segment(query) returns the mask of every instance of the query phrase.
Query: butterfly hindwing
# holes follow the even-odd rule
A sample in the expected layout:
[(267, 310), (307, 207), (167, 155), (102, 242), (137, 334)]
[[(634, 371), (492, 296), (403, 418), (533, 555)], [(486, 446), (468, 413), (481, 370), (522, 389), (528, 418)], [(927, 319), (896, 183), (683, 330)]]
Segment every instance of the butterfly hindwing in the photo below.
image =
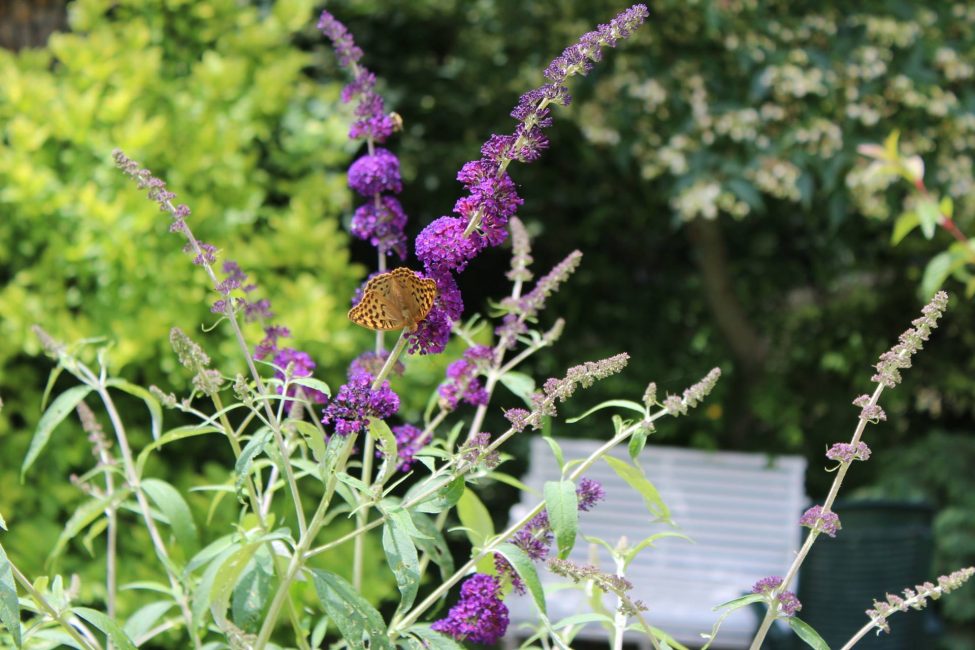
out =
[(363, 290), (362, 300), (347, 313), (351, 321), (369, 329), (388, 331), (406, 328), (414, 329), (419, 322), (425, 319), (433, 305), (436, 294), (436, 284), (434, 280), (421, 278), (413, 271), (405, 267), (400, 267), (389, 272), (377, 275), (369, 280)]

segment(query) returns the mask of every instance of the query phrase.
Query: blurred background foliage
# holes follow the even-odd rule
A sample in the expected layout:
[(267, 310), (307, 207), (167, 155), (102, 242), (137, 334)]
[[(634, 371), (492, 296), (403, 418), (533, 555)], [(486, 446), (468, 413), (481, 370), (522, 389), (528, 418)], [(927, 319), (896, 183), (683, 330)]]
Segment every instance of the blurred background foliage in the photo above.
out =
[[(905, 191), (866, 174), (855, 147), (900, 129), (902, 149), (925, 157), (927, 186), (956, 200), (955, 218), (966, 233), (973, 231), (972, 150), (975, 146), (975, 10), (961, 2), (822, 3), (660, 0), (645, 28), (573, 87), (574, 104), (556, 111), (551, 150), (537, 163), (511, 169), (526, 202), (520, 213), (535, 235), (536, 276), (578, 247), (584, 264), (545, 315), (569, 320), (561, 345), (533, 361), (536, 378), (558, 375), (570, 365), (625, 350), (633, 356), (627, 372), (576, 397), (568, 414), (608, 397), (638, 397), (649, 380), (676, 393), (719, 364), (726, 375), (703, 411), (660, 427), (659, 443), (804, 454), (810, 460), (809, 493), (820, 499), (832, 477), (821, 470), (825, 446), (848, 437), (857, 417), (851, 399), (870, 388), (871, 365), (917, 314), (926, 293), (924, 266), (950, 242), (942, 232), (932, 242), (913, 235), (895, 247), (888, 240)], [(129, 380), (186, 388), (166, 341), (168, 328), (209, 322), (205, 279), (182, 255), (162, 216), (125, 184), (108, 160), (115, 145), (159, 172), (192, 208), (194, 230), (252, 273), (298, 341), (321, 364), (321, 377), (337, 386), (348, 358), (369, 345), (369, 337), (347, 327), (343, 313), (354, 284), (374, 262), (372, 249), (343, 235), (351, 204), (342, 171), (353, 152), (345, 140), (349, 112), (336, 102), (343, 75), (313, 25), (318, 7), (310, 1), (80, 2), (69, 3), (72, 34), (54, 34), (43, 48), (0, 53), (0, 228), (4, 349), (0, 350), (4, 448), (12, 459), (21, 459), (48, 371), (27, 328), (39, 321), (61, 339), (106, 335), (113, 343), (112, 361)], [(332, 0), (327, 7), (354, 32), (391, 108), (404, 117), (405, 129), (390, 145), (401, 156), (411, 233), (451, 209), (461, 187), (452, 179), (490, 133), (512, 131), (509, 112), (522, 92), (541, 83), (541, 69), (570, 42), (623, 7), (610, 1)], [(927, 499), (939, 507), (937, 573), (975, 562), (971, 532), (975, 345), (972, 304), (949, 281), (953, 307), (901, 387), (883, 395), (888, 422), (868, 431), (877, 462), (858, 465), (847, 481), (866, 495)], [(34, 470), (32, 483), (50, 485), (51, 499), (16, 483), (16, 462), (5, 463), (0, 507), (22, 540), (55, 535), (77, 493), (63, 478), (89, 461), (79, 432), (58, 431), (61, 447)], [(460, 278), (470, 314), (506, 293), (506, 252), (494, 249), (479, 257)], [(199, 457), (173, 458), (166, 470), (185, 489), (224, 460), (201, 448)], [(960, 631), (975, 636), (975, 596), (968, 589), (943, 602), (943, 611)], [(442, 366), (425, 360), (419, 382), (407, 382), (407, 415), (415, 415)], [(229, 374), (238, 370), (227, 336), (207, 334), (205, 346)], [(557, 428), (556, 435), (604, 435), (591, 421)], [(497, 518), (505, 518), (504, 492), (494, 495)], [(26, 541), (12, 552), (44, 553)], [(499, 404), (513, 407), (517, 398), (501, 393)]]

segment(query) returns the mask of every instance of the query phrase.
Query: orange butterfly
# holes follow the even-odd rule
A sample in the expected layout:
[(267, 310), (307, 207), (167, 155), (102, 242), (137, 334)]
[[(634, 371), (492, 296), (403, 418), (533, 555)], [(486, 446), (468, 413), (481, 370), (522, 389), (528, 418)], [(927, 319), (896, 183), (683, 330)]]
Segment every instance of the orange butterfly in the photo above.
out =
[(349, 320), (368, 329), (388, 331), (401, 329), (405, 327), (410, 330), (416, 329), (418, 323), (425, 319), (433, 306), (437, 291), (434, 279), (421, 278), (409, 268), (400, 267), (388, 272), (380, 274), (369, 280), (363, 291), (362, 300), (348, 312)]

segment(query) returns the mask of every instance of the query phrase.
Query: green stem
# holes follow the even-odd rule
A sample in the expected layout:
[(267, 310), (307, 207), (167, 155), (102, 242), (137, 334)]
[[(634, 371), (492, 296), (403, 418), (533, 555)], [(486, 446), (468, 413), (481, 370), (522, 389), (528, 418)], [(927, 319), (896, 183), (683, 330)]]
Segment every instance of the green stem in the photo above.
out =
[[(820, 533), (814, 528), (809, 531), (801, 548), (797, 553), (780, 586), (770, 594), (770, 600), (775, 598), (789, 587)], [(841, 463), (837, 471), (830, 489), (822, 507), (822, 513), (830, 512), (845, 477), (853, 461), (846, 463)], [(759, 650), (775, 619), (778, 608), (773, 606), (769, 606), (763, 619), (750, 646), (749, 650)], [(855, 448), (859, 442), (868, 421), (860, 417), (850, 443)], [(869, 401), (868, 407), (875, 406), (884, 389), (884, 384), (878, 384)]]
[[(74, 626), (67, 622), (64, 618), (63, 613), (57, 611), (32, 584), (22, 572), (8, 559), (9, 566), (15, 579), (28, 594), (38, 607), (59, 624), (78, 645), (86, 650), (100, 650), (100, 646), (92, 644), (76, 630)], [(92, 637), (90, 631), (86, 630), (87, 634)]]

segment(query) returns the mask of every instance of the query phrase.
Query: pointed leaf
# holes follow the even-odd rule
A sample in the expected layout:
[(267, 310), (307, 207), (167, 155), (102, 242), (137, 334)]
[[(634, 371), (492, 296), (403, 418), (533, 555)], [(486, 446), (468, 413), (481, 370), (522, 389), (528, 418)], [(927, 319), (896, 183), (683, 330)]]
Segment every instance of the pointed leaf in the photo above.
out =
[(535, 382), (533, 378), (528, 375), (518, 372), (510, 371), (500, 376), (500, 382), (515, 395), (520, 398), (529, 406), (531, 406), (531, 396), (535, 389)]
[(503, 556), (515, 570), (524, 583), (537, 609), (544, 618), (546, 612), (546, 606), (544, 594), (534, 563), (523, 550), (510, 543), (503, 543), (497, 547), (497, 552)]
[(146, 462), (152, 452), (161, 447), (172, 442), (195, 436), (222, 432), (218, 428), (210, 426), (183, 426), (168, 431), (142, 449), (139, 454), (136, 460), (136, 467), (137, 475), (142, 476)]
[(18, 596), (10, 562), (1, 544), (0, 547), (0, 624), (6, 627), (12, 638), (14, 643), (19, 649), (22, 645), (21, 626)]
[(493, 522), (489, 512), (482, 502), (472, 490), (466, 490), (457, 503), (457, 513), (462, 525), (466, 528), (466, 534), (473, 545), (477, 546), (483, 544), (485, 540), (494, 536), (495, 532)]
[(263, 450), (266, 445), (271, 438), (273, 432), (267, 427), (263, 427), (255, 433), (242, 450), (240, 455), (237, 460), (234, 471), (236, 476), (235, 487), (238, 493), (242, 492), (245, 479), (250, 473), (251, 467), (254, 460)]
[(254, 559), (239, 580), (233, 591), (231, 603), (232, 618), (235, 624), (242, 629), (249, 632), (257, 632), (262, 622), (264, 613), (269, 603), (273, 581), (273, 569), (271, 565), (271, 559), (266, 546), (259, 549)]
[(823, 638), (807, 623), (793, 616), (787, 619), (791, 628), (802, 641), (815, 650), (830, 650), (829, 646)]
[(920, 224), (917, 212), (913, 211), (908, 211), (901, 214), (895, 222), (891, 238), (891, 245), (896, 246), (912, 231)]
[(631, 435), (628, 445), (628, 454), (635, 463), (645, 447), (648, 434), (648, 431), (641, 428)]
[(331, 396), (330, 388), (325, 382), (311, 377), (292, 377), (290, 383), (305, 387), (322, 393), (327, 396)]
[(918, 201), (916, 208), (920, 226), (923, 233), (926, 239), (931, 239), (934, 235), (938, 224), (941, 218), (937, 203), (931, 199), (926, 198)]
[(644, 405), (629, 400), (619, 399), (614, 399), (603, 402), (593, 407), (585, 412), (581, 415), (573, 418), (567, 419), (565, 423), (574, 423), (579, 421), (598, 411), (608, 408), (614, 407), (627, 409), (645, 415), (646, 411)]
[(176, 605), (173, 601), (158, 601), (146, 605), (137, 610), (128, 618), (123, 627), (124, 631), (134, 642), (139, 643), (142, 636), (154, 627), (159, 620), (171, 609)]
[(97, 628), (105, 634), (117, 650), (136, 650), (136, 646), (116, 621), (99, 611), (84, 607), (73, 607), (72, 612)]
[(446, 580), (454, 571), (453, 557), (442, 533), (435, 525), (431, 518), (422, 513), (416, 512), (412, 514), (412, 522), (424, 537), (414, 537), (414, 542), (440, 569), (441, 579)]
[(547, 435), (543, 435), (542, 438), (550, 448), (560, 469), (563, 470), (565, 465), (564, 454), (560, 446), (554, 437)]
[(261, 546), (261, 542), (252, 541), (239, 548), (222, 561), (214, 577), (210, 590), (210, 609), (214, 620), (221, 629), (225, 627), (227, 610), (231, 596), (242, 575)]
[(559, 557), (563, 559), (567, 558), (575, 543), (578, 527), (578, 499), (573, 481), (564, 480), (562, 481), (547, 481), (544, 485), (545, 504), (550, 525), (554, 533), (558, 550)]
[(377, 443), (382, 443), (378, 448), (382, 450), (384, 458), (381, 472), (376, 482), (379, 485), (384, 485), (395, 472), (399, 465), (398, 450), (395, 436), (388, 425), (383, 421), (376, 418), (369, 418), (369, 433)]
[(640, 493), (650, 513), (660, 520), (670, 523), (670, 513), (668, 508), (661, 498), (656, 488), (644, 475), (640, 469), (612, 456), (606, 455), (602, 457), (621, 478)]
[[(320, 600), (331, 621), (338, 627), (343, 638), (351, 650), (393, 650), (393, 645), (389, 642), (386, 625), (379, 612), (360, 596), (355, 588), (341, 577), (321, 569), (310, 569), (309, 571)], [(369, 641), (367, 647), (364, 637)]]
[(195, 552), (199, 545), (198, 532), (190, 508), (178, 490), (170, 484), (162, 480), (149, 478), (142, 481), (141, 485), (144, 491), (168, 520), (171, 529), (176, 539), (176, 543), (183, 549), (186, 558)]
[(161, 434), (162, 418), (162, 410), (158, 400), (151, 392), (142, 387), (118, 378), (111, 378), (104, 383), (108, 386), (114, 387), (138, 398), (143, 400), (150, 412), (151, 420), (151, 434), (153, 440), (158, 440)]
[[(444, 476), (434, 482), (444, 484), (439, 490), (416, 505), (415, 509), (420, 512), (436, 514), (448, 509), (456, 505), (464, 493), (466, 488), (463, 476), (454, 477)], [(425, 492), (432, 486), (418, 483), (407, 492), (406, 500), (410, 501), (415, 492)]]
[(26, 473), (48, 443), (53, 431), (76, 406), (83, 399), (91, 392), (92, 388), (86, 385), (80, 385), (68, 389), (57, 397), (40, 418), (21, 468), (21, 482), (23, 482)]
[(108, 509), (118, 505), (131, 494), (131, 490), (127, 488), (117, 488), (116, 492), (106, 497), (91, 499), (76, 509), (66, 524), (47, 560), (48, 564), (52, 563), (63, 551), (68, 542), (104, 513)]
[(452, 638), (433, 630), (427, 625), (415, 625), (407, 630), (421, 639), (423, 643), (418, 647), (427, 648), (430, 650), (463, 650), (464, 646), (460, 645)]
[(403, 518), (409, 519), (408, 513), (400, 508), (388, 512), (386, 521), (383, 527), (382, 543), (388, 563), (395, 577), (401, 596), (401, 601), (398, 607), (398, 611), (407, 611), (413, 604), (418, 590), (420, 579), (419, 558), (409, 529), (414, 527), (412, 522), (404, 522)]

